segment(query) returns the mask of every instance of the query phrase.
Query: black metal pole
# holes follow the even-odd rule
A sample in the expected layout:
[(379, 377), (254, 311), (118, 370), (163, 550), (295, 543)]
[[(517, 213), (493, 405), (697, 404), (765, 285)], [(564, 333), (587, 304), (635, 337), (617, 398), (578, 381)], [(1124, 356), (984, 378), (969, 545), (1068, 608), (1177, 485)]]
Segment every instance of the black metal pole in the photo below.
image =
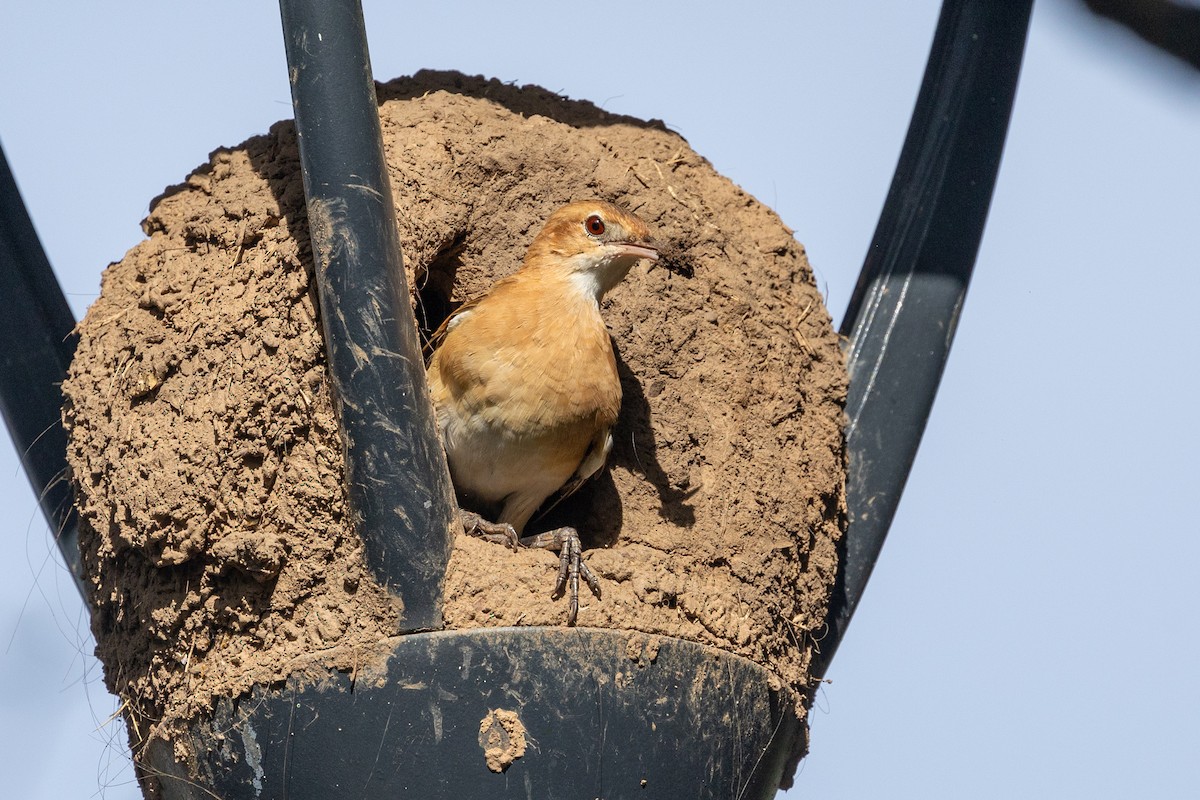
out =
[(0, 410), (26, 473), (67, 564), (79, 586), (81, 571), (76, 517), (71, 486), (67, 479), (66, 436), (60, 416), (63, 402), (61, 387), (76, 346), (75, 320), (51, 268), (26, 209), (5, 156), (0, 147)]
[(1033, 0), (947, 0), (943, 4), (923, 82), (893, 181), (840, 332), (849, 337), (847, 360), (849, 375), (847, 443), (849, 462), (847, 493), (849, 520), (840, 573), (814, 674), (825, 673), (862, 595), (893, 518), (938, 387), (977, 254), (993, 192), (1016, 89)]
[(438, 440), (402, 261), (359, 0), (281, 0), (280, 4), (308, 212), (308, 220), (330, 370), (338, 407), (346, 459), (348, 500), (365, 544), (367, 563), (379, 580), (404, 601), (404, 631), (440, 629), (443, 576), (448, 559), (456, 508), (447, 468)]

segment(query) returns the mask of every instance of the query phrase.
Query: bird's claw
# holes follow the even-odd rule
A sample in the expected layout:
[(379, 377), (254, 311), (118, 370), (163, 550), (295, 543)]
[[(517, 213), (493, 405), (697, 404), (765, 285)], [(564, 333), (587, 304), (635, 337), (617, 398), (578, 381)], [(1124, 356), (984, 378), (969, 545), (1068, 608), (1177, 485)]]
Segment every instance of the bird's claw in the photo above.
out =
[(512, 525), (507, 523), (492, 523), (476, 513), (460, 509), (460, 516), (464, 530), (467, 534), (481, 538), (488, 542), (506, 545), (515, 551), (520, 547), (555, 550), (560, 553), (560, 564), (556, 582), (551, 597), (556, 600), (566, 594), (569, 599), (567, 625), (572, 627), (576, 623), (579, 607), (579, 584), (581, 576), (597, 599), (601, 596), (600, 582), (595, 574), (582, 559), (582, 544), (575, 528), (565, 527), (522, 538), (518, 537)]
[(521, 545), (526, 547), (556, 550), (560, 553), (560, 565), (555, 587), (551, 595), (553, 599), (559, 599), (565, 592), (569, 598), (567, 626), (575, 625), (579, 608), (579, 582), (581, 575), (596, 598), (601, 597), (601, 590), (598, 578), (582, 559), (582, 546), (577, 532), (574, 528), (564, 527), (554, 530), (520, 539)]
[(515, 552), (520, 545), (520, 541), (513, 526), (507, 523), (496, 523), (486, 520), (477, 513), (460, 509), (460, 516), (464, 531), (469, 535), (481, 538), (488, 542), (505, 545)]

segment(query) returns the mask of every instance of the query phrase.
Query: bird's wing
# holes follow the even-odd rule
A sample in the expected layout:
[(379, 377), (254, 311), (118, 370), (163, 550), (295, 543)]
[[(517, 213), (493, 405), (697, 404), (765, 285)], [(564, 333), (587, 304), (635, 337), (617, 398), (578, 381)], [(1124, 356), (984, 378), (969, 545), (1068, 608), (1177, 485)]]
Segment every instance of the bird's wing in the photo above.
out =
[(572, 479), (567, 485), (575, 484), (575, 488), (571, 492), (602, 468), (612, 447), (613, 443), (610, 427), (605, 426), (599, 430), (591, 442)]
[(434, 332), (430, 336), (423, 349), (423, 354), (427, 362), (434, 351), (440, 346), (446, 335), (456, 322), (461, 321), (462, 316), (480, 303), (484, 296), (480, 296), (464, 302), (448, 315)]
[(547, 514), (561, 502), (576, 492), (587, 480), (600, 471), (603, 466), (612, 447), (613, 442), (610, 428), (604, 427), (593, 438), (579, 465), (574, 474), (557, 492), (553, 500), (542, 511), (538, 516), (539, 519)]

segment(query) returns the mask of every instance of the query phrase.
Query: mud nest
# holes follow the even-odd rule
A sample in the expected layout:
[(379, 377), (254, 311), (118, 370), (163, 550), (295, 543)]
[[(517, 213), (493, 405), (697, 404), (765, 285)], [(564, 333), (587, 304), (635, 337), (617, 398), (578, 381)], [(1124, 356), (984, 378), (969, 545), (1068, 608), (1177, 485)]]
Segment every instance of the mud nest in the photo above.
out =
[[(724, 178), (663, 124), (618, 116), (546, 91), (451, 73), (424, 72), (378, 87), (383, 133), (412, 299), (421, 328), (433, 329), (457, 303), (485, 292), (494, 280), (515, 270), (542, 221), (563, 202), (597, 196), (630, 207), (657, 231), (672, 269), (639, 267), (606, 300), (603, 311), (616, 345), (625, 397), (608, 471), (529, 529), (571, 524), (582, 532), (588, 562), (603, 581), (604, 599), (585, 598), (578, 624), (680, 637), (736, 653), (767, 667), (795, 696), (801, 715), (836, 567), (835, 545), (844, 526), (842, 411), (846, 381), (838, 343), (802, 248), (774, 213)], [(147, 238), (104, 272), (101, 294), (80, 326), (81, 341), (65, 388), (70, 461), (82, 522), (81, 539), (96, 640), (108, 687), (123, 698), (136, 757), (152, 736), (172, 738), (173, 726), (211, 710), (214, 701), (315, 668), (353, 670), (383, 652), (398, 629), (400, 608), (364, 566), (361, 542), (349, 525), (342, 479), (343, 459), (327, 378), (294, 127), (288, 120), (236, 147), (218, 150), (185, 181), (156, 198), (143, 225)], [(515, 552), (460, 535), (446, 577), (445, 617), (448, 628), (562, 624), (565, 604), (548, 600), (558, 559), (544, 550)]]

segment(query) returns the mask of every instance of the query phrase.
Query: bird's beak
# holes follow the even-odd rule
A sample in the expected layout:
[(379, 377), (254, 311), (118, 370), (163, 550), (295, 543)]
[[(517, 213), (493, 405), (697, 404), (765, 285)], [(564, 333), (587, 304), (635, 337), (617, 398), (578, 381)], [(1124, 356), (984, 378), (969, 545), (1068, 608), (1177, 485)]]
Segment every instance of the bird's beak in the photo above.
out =
[(647, 259), (653, 261), (657, 261), (659, 257), (657, 249), (652, 245), (629, 242), (617, 242), (613, 244), (620, 255), (633, 257), (640, 259)]

